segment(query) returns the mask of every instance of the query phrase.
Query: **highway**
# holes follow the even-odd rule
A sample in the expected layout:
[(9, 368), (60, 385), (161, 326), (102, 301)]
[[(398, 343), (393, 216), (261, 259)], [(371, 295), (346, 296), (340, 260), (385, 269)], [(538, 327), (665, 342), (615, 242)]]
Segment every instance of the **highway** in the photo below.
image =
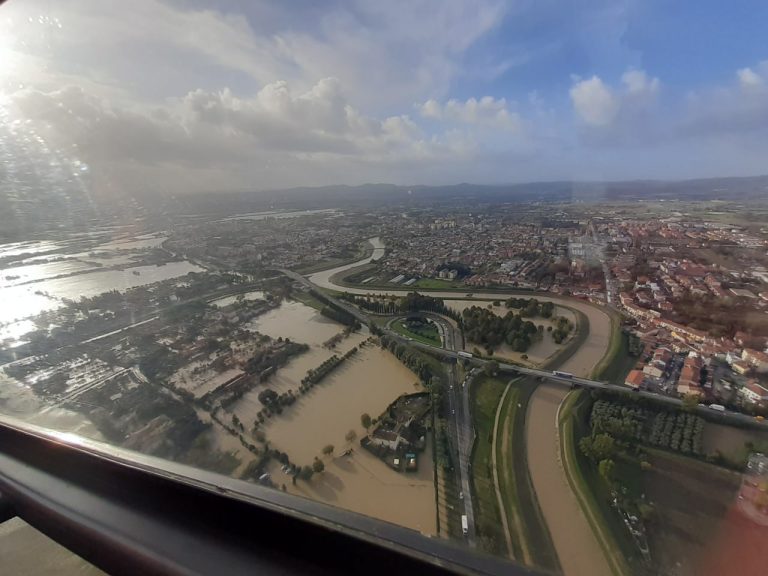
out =
[[(570, 387), (576, 386), (622, 393), (626, 393), (633, 390), (627, 386), (611, 384), (580, 377), (558, 377), (550, 371), (499, 362), (499, 369), (505, 372), (526, 375), (546, 379)], [(724, 422), (730, 422), (736, 424), (748, 424), (752, 426), (768, 428), (768, 422), (758, 422), (751, 416), (727, 410), (722, 412), (717, 412), (703, 405), (698, 405), (697, 412), (711, 416), (715, 414)], [(436, 347), (409, 339), (390, 330), (384, 329), (387, 335), (398, 340), (404, 344), (410, 345), (446, 359), (457, 359), (461, 358), (455, 349)], [(632, 393), (636, 396), (678, 407), (682, 405), (683, 400), (658, 393), (638, 390)], [(328, 299), (352, 314), (363, 324), (370, 325), (370, 319), (356, 307), (348, 303), (341, 301), (325, 294)], [(284, 274), (312, 289), (319, 290), (319, 287), (306, 278), (290, 270), (279, 270)], [(490, 361), (474, 357), (465, 359), (475, 366), (482, 366)], [(452, 326), (449, 321), (435, 314), (427, 313), (432, 319), (441, 318), (444, 325)], [(471, 419), (468, 410), (462, 410), (461, 415), (469, 418), (471, 430)], [(450, 344), (450, 348), (455, 348), (456, 335), (452, 335), (453, 340)], [(468, 404), (468, 392), (467, 399), (461, 402)], [(376, 290), (371, 292), (376, 295)]]
[[(525, 367), (496, 361), (500, 371), (509, 373), (525, 375), (542, 378), (570, 387), (583, 387), (622, 393), (630, 392), (636, 396), (678, 407), (682, 406), (682, 400), (680, 399), (653, 392), (632, 389), (626, 386), (613, 384), (577, 377), (563, 377), (557, 376), (551, 371)], [(757, 427), (768, 427), (768, 422), (760, 422), (751, 416), (727, 410), (720, 412), (700, 404), (697, 408), (698, 412), (709, 415), (717, 415), (725, 422), (730, 422), (736, 424), (747, 424)], [(412, 341), (407, 344), (426, 350), (432, 354), (439, 354), (446, 358), (462, 358), (455, 351), (445, 350), (417, 342)], [(490, 360), (472, 357), (466, 360), (475, 365), (480, 366), (487, 364)], [(399, 335), (389, 334), (403, 340)]]
[[(447, 393), (451, 412), (445, 416), (451, 424), (449, 428), (451, 435), (450, 442), (458, 459), (458, 479), (461, 489), (463, 512), (467, 517), (468, 525), (467, 543), (472, 547), (476, 547), (475, 536), (475, 527), (470, 474), (472, 449), (475, 437), (470, 408), (469, 393), (472, 378), (468, 375), (460, 384), (458, 380), (458, 368), (456, 363), (452, 363), (448, 370), (449, 387)], [(424, 314), (436, 323), (442, 334), (445, 349), (455, 351), (457, 341), (461, 336), (449, 321), (435, 314)]]
[[(464, 538), (471, 547), (476, 547), (475, 534), (474, 509), (472, 500), (471, 477), (470, 471), (472, 449), (475, 437), (470, 407), (470, 398), (469, 391), (472, 379), (469, 375), (460, 383), (458, 377), (458, 369), (456, 363), (451, 363), (447, 370), (448, 386), (445, 396), (447, 403), (446, 419), (448, 423), (448, 443), (453, 455), (458, 458), (458, 465), (454, 467), (456, 485), (460, 487), (461, 495), (460, 502), (461, 512), (467, 516), (468, 526), (468, 533)], [(444, 349), (454, 351), (461, 348), (462, 336), (457, 328), (447, 319), (434, 313), (420, 312), (419, 314), (434, 322), (438, 329)], [(404, 338), (409, 345), (415, 342)], [(395, 335), (395, 331), (389, 331), (390, 335)], [(386, 325), (391, 325), (394, 319)]]

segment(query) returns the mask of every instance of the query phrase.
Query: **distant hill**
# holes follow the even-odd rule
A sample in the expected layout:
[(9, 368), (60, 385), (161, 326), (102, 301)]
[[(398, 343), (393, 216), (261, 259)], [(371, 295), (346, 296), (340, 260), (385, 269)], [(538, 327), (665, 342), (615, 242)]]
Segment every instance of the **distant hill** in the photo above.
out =
[(563, 181), (497, 185), (460, 184), (431, 186), (406, 186), (387, 184), (340, 185), (246, 192), (213, 192), (205, 194), (165, 194), (152, 191), (138, 194), (102, 196), (98, 192), (86, 193), (85, 187), (63, 188), (51, 182), (41, 182), (34, 186), (14, 186), (11, 181), (0, 182), (0, 239), (11, 240), (56, 230), (91, 229), (95, 226), (143, 221), (150, 225), (162, 226), (169, 217), (181, 215), (224, 215), (272, 209), (350, 207), (364, 208), (385, 205), (424, 205), (437, 203), (486, 202), (580, 202), (681, 200), (686, 201), (712, 200), (717, 199), (749, 203), (768, 200), (768, 176), (699, 179), (675, 181), (648, 180), (603, 182), (579, 182)]
[(490, 202), (583, 202), (652, 200), (700, 200), (761, 201), (768, 200), (768, 176), (755, 176), (670, 181), (650, 180), (603, 182), (577, 182), (563, 181), (497, 185), (482, 185), (465, 183), (437, 186), (405, 186), (389, 184), (365, 184), (357, 186), (345, 185), (295, 188), (248, 193), (185, 196), (176, 198), (178, 202), (192, 212), (202, 211), (205, 206), (231, 209), (237, 206), (239, 210), (254, 206), (279, 208), (294, 207), (340, 207), (352, 205), (371, 205), (430, 202), (450, 202), (471, 200)]

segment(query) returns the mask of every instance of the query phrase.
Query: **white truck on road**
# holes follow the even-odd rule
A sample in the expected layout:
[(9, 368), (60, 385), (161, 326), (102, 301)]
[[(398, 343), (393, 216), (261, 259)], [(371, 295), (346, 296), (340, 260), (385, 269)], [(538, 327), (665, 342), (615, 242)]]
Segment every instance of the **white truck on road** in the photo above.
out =
[(468, 520), (466, 515), (462, 515), (461, 517), (462, 531), (464, 535), (468, 535)]

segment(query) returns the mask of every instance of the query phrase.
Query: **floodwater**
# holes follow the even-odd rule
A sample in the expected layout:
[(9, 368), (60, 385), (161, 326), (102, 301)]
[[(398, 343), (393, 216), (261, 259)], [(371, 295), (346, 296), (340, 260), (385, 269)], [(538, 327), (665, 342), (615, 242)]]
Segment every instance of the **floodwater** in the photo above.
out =
[[(310, 483), (299, 481), (291, 491), (338, 506), (431, 534), (436, 533), (436, 515), (432, 455), (428, 450), (421, 454), (418, 474), (405, 474), (396, 472), (360, 447), (358, 441), (346, 442), (345, 435), (353, 429), (358, 439), (366, 433), (360, 422), (360, 414), (380, 415), (399, 395), (420, 391), (414, 385), (418, 378), (389, 353), (373, 345), (368, 345), (338, 368), (279, 416), (273, 417), (263, 429), (271, 446), (287, 453), (293, 463), (302, 465), (311, 463), (315, 457), (322, 457), (322, 448), (328, 444), (334, 445), (336, 458), (324, 457), (326, 471), (312, 479)], [(273, 469), (273, 481), (290, 485), (290, 478)], [(355, 448), (352, 457), (339, 456), (346, 448)]]
[(97, 440), (103, 440), (102, 435), (91, 421), (82, 414), (61, 408), (48, 407), (35, 395), (33, 391), (15, 379), (8, 376), (0, 368), (0, 412), (23, 421), (61, 432), (66, 432)]
[[(292, 462), (302, 465), (310, 465), (328, 443), (335, 446), (335, 457), (323, 457), (327, 469), (309, 482), (299, 481), (294, 485), (275, 462), (270, 469), (274, 483), (287, 485), (287, 491), (431, 534), (436, 534), (436, 513), (431, 450), (421, 454), (418, 473), (405, 475), (396, 472), (359, 446), (359, 441), (347, 442), (345, 436), (352, 429), (359, 440), (365, 433), (359, 418), (365, 412), (376, 417), (401, 394), (419, 391), (414, 385), (419, 379), (389, 353), (369, 343), (280, 415), (272, 417), (262, 429), (270, 446), (287, 453)], [(309, 344), (309, 351), (292, 359), (264, 385), (280, 393), (298, 389), (301, 380), (310, 368), (315, 368), (334, 354), (341, 355), (367, 338), (367, 334), (354, 333), (343, 340), (332, 350), (322, 347), (323, 343), (343, 330), (342, 326), (321, 316), (316, 310), (299, 302), (285, 301), (276, 309), (255, 319), (250, 327), (274, 338), (281, 337)], [(248, 429), (262, 408), (257, 395), (265, 386), (258, 386), (245, 395), (231, 408)], [(355, 447), (351, 456), (340, 456), (348, 447)]]
[(343, 330), (343, 326), (323, 316), (316, 310), (300, 302), (291, 300), (284, 300), (278, 307), (250, 321), (244, 328), (260, 332), (274, 338), (288, 338), (292, 341), (314, 345), (320, 345)]
[(281, 337), (309, 345), (309, 351), (292, 358), (273, 375), (265, 385), (257, 387), (247, 392), (232, 408), (241, 420), (250, 426), (263, 406), (258, 399), (258, 395), (266, 386), (281, 394), (292, 390), (297, 393), (301, 381), (310, 369), (316, 368), (335, 354), (341, 356), (353, 347), (358, 346), (369, 336), (360, 332), (351, 334), (340, 342), (332, 349), (322, 346), (326, 341), (342, 332), (344, 327), (318, 313), (315, 309), (297, 301), (288, 300), (282, 302), (279, 307), (254, 319), (247, 325), (249, 329), (255, 330), (274, 338)]
[[(191, 272), (201, 272), (202, 269), (186, 261), (169, 263), (162, 265), (139, 266), (122, 270), (110, 270), (98, 271), (61, 278), (46, 280), (23, 285), (1, 288), (5, 301), (12, 301), (15, 305), (0, 308), (0, 324), (36, 315), (43, 311), (58, 308), (62, 299), (79, 300), (82, 296), (91, 297), (112, 290), (124, 290), (186, 275)], [(12, 273), (12, 267), (6, 273)]]
[(352, 429), (360, 438), (365, 431), (360, 422), (360, 415), (367, 413), (374, 417), (382, 413), (391, 402), (401, 395), (421, 391), (413, 385), (419, 379), (392, 355), (371, 344), (365, 347), (341, 365), (308, 393), (304, 395), (293, 405), (284, 410), (282, 415), (271, 418), (264, 429), (268, 439), (273, 446), (288, 453), (292, 460), (299, 464), (311, 464), (315, 456), (320, 456), (322, 448), (329, 443), (340, 449), (346, 445), (345, 435)]
[(428, 535), (437, 535), (437, 528), (431, 443), (428, 439), (426, 450), (419, 455), (419, 468), (417, 472), (405, 474), (396, 472), (370, 453), (358, 447), (350, 456), (337, 455), (323, 458), (326, 467), (323, 473), (313, 476), (310, 482), (298, 481), (294, 487), (291, 482), (291, 478), (281, 472), (279, 467), (275, 462), (270, 471), (273, 479), (278, 485), (285, 484), (287, 491), (355, 512), (413, 529)]

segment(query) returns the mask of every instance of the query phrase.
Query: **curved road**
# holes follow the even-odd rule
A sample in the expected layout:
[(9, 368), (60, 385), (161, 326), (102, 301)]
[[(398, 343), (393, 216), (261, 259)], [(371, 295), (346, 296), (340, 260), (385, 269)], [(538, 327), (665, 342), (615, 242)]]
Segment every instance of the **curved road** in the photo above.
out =
[[(538, 387), (531, 398), (528, 410), (526, 439), (529, 469), (538, 500), (548, 527), (565, 576), (598, 575), (610, 576), (611, 572), (601, 548), (566, 478), (560, 459), (557, 419), (558, 409), (569, 390), (555, 384), (546, 384)], [(542, 301), (550, 301), (580, 310), (589, 319), (590, 337), (574, 355), (559, 368), (578, 376), (586, 377), (609, 349), (611, 322), (607, 313), (592, 305), (578, 300), (536, 293), (535, 297)], [(308, 278), (316, 286), (363, 295), (394, 295), (406, 293), (415, 289), (396, 289), (386, 290), (345, 287), (336, 284), (331, 280), (334, 275), (381, 258), (384, 253), (384, 246), (378, 237), (370, 240), (375, 249), (371, 258), (341, 267), (312, 274)], [(498, 293), (418, 291), (423, 294), (441, 298), (461, 298), (470, 295), (479, 300), (495, 300), (504, 296)]]

